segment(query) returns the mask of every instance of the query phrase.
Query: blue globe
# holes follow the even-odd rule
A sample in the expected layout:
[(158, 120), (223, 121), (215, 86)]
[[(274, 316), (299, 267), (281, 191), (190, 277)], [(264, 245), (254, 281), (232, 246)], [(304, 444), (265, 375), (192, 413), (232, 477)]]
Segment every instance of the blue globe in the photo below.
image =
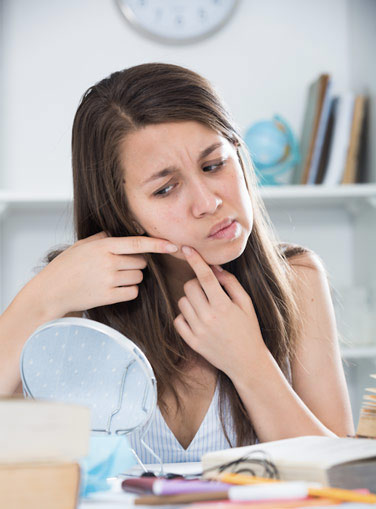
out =
[(293, 171), (300, 158), (300, 154), (298, 141), (288, 124), (282, 117), (276, 115), (270, 120), (266, 120), (260, 121), (254, 124), (247, 130), (244, 138), (254, 164), (259, 183), (261, 185), (278, 185), (290, 183)]

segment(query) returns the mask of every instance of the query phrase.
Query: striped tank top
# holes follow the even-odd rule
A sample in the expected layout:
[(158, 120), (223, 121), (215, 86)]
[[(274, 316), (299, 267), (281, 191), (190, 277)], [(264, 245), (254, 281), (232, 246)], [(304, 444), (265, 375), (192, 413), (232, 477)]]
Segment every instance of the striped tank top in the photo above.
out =
[[(192, 441), (186, 449), (181, 445), (166, 423), (158, 406), (156, 409), (148, 429), (143, 438), (145, 442), (161, 459), (163, 463), (196, 462), (201, 460), (202, 455), (207, 452), (229, 448), (230, 446), (224, 434), (221, 423), (219, 413), (219, 388), (217, 384), (213, 398), (206, 414), (197, 432)], [(130, 444), (143, 463), (156, 463), (157, 461), (149, 451), (145, 448), (141, 442), (141, 432), (135, 432), (127, 436)], [(226, 429), (231, 444), (236, 445), (236, 437), (231, 416), (228, 405), (225, 405)]]

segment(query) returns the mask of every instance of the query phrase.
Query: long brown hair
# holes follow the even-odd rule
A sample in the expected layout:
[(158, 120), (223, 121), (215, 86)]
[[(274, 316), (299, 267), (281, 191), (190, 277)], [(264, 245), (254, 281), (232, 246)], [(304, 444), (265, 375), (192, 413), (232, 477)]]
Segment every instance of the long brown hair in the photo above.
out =
[[(114, 73), (90, 88), (84, 95), (75, 116), (72, 137), (72, 157), (74, 188), (74, 218), (77, 241), (101, 231), (113, 237), (137, 235), (125, 194), (119, 151), (120, 143), (128, 133), (151, 124), (179, 121), (196, 121), (215, 130), (236, 146), (254, 209), (253, 229), (243, 254), (223, 267), (235, 275), (252, 299), (265, 343), (285, 375), (291, 381), (289, 367), (298, 331), (298, 318), (290, 278), (291, 270), (286, 258), (299, 252), (299, 248), (290, 249), (278, 244), (257, 189), (255, 174), (238, 130), (215, 90), (203, 77), (185, 68), (168, 64), (150, 63), (137, 66)], [(158, 255), (146, 255), (148, 264), (143, 281), (140, 285), (138, 298), (132, 301), (94, 308), (87, 311), (88, 317), (114, 327), (138, 344), (151, 362), (157, 379), (159, 404), (163, 405), (163, 394), (172, 380), (185, 382), (182, 368), (191, 351), (173, 327), (176, 306), (171, 299)], [(224, 415), (225, 401), (230, 403), (238, 445), (254, 442), (256, 437), (247, 412), (230, 379), (219, 371), (220, 403), (221, 420), (227, 437)], [(171, 386), (178, 404), (179, 400), (176, 390)]]

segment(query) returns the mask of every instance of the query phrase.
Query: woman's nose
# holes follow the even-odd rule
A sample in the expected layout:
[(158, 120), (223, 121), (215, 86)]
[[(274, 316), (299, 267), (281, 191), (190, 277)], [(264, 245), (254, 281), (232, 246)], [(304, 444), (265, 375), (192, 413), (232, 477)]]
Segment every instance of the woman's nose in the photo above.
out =
[(201, 182), (196, 185), (192, 191), (193, 196), (192, 201), (192, 212), (194, 216), (198, 218), (206, 215), (215, 213), (222, 204), (222, 200), (219, 195), (212, 190), (208, 186)]

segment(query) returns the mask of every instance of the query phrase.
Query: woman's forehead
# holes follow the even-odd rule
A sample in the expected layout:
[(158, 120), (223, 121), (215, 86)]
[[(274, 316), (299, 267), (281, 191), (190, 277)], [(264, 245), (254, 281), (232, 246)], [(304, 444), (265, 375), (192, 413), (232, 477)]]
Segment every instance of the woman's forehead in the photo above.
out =
[(229, 143), (221, 134), (206, 126), (197, 122), (191, 121), (187, 122), (178, 122), (150, 125), (128, 134), (120, 145), (120, 155), (123, 168), (128, 180), (134, 177), (138, 179), (148, 172), (175, 164), (183, 157), (188, 157), (196, 160), (198, 156), (204, 152), (206, 148), (215, 144), (224, 145)]

